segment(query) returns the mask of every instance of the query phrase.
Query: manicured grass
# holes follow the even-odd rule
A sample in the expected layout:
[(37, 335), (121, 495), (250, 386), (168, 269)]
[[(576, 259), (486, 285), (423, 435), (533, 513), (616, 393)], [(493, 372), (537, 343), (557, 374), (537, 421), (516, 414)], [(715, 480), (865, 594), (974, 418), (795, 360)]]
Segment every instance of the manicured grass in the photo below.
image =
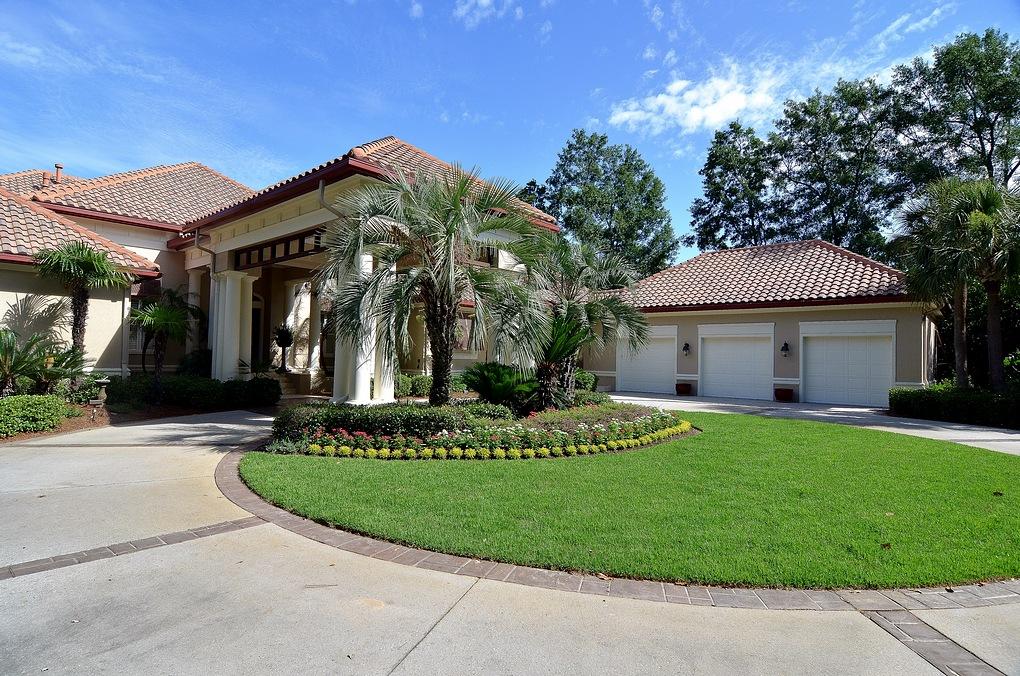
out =
[(434, 550), (531, 565), (631, 577), (702, 583), (813, 587), (890, 587), (934, 585), (1020, 575), (1020, 457), (889, 433), (818, 423), (733, 415), (692, 413), (688, 416), (704, 433), (651, 448), (618, 454), (532, 461), (372, 461), (250, 453), (241, 461), (241, 477), (258, 493), (293, 512), (357, 531)]

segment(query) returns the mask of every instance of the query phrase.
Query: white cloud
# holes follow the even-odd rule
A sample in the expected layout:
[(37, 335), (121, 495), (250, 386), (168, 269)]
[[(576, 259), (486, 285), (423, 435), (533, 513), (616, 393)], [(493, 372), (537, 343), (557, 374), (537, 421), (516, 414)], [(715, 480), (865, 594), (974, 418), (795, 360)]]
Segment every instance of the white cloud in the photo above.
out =
[(897, 18), (876, 35), (871, 38), (870, 43), (873, 49), (880, 52), (886, 51), (891, 43), (899, 41), (903, 37), (900, 30), (911, 18), (911, 13), (901, 15)]
[(649, 18), (657, 30), (661, 30), (663, 27), (664, 12), (658, 4), (654, 4), (649, 10)]
[(550, 20), (546, 20), (539, 28), (540, 41), (543, 43), (547, 42), (550, 39), (553, 28), (553, 24)]
[(647, 80), (652, 78), (658, 73), (658, 69), (649, 69), (644, 72), (641, 78)]
[(422, 18), (424, 11), (423, 5), (415, 0), (411, 2), (409, 13), (412, 18)]
[(5, 62), (17, 66), (38, 66), (44, 61), (44, 51), (37, 46), (17, 41), (7, 33), (0, 33), (0, 62)]
[(501, 19), (508, 16), (512, 16), (518, 20), (523, 18), (523, 8), (519, 5), (517, 0), (457, 0), (452, 15), (463, 22), (466, 28), (473, 29), (483, 22), (490, 19)]
[(657, 51), (653, 44), (649, 44), (644, 50), (642, 54), (642, 58), (646, 60), (654, 60), (657, 55)]
[(955, 12), (957, 6), (956, 2), (950, 2), (937, 7), (929, 14), (923, 18), (916, 21), (907, 26), (904, 32), (909, 33), (928, 30), (936, 25), (943, 19), (951, 15)]
[(730, 60), (723, 68), (705, 80), (698, 82), (677, 78), (673, 79), (662, 92), (645, 97), (627, 100), (613, 106), (609, 121), (611, 125), (655, 135), (675, 129), (685, 134), (714, 129), (738, 117), (754, 122), (770, 118), (779, 104), (777, 91), (782, 79), (769, 68), (747, 69)]
[(663, 65), (667, 67), (672, 67), (678, 62), (678, 58), (675, 49), (671, 49), (663, 56)]

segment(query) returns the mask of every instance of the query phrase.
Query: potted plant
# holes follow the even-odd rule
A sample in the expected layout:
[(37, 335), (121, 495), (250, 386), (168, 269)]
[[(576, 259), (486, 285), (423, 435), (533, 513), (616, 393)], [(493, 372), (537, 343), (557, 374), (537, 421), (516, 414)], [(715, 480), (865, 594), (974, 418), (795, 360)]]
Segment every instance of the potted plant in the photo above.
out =
[(278, 370), (279, 373), (288, 373), (286, 358), (287, 349), (293, 345), (294, 341), (294, 333), (290, 326), (283, 324), (274, 329), (273, 334), (273, 339), (275, 343), (281, 350), (281, 364)]

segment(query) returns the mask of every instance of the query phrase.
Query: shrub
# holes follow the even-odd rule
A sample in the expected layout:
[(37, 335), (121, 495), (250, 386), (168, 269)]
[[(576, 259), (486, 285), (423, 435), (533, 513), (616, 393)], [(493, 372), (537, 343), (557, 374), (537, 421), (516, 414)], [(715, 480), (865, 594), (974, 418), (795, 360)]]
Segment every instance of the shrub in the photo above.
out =
[(181, 359), (176, 371), (177, 375), (188, 375), (209, 378), (211, 375), (212, 353), (211, 349), (198, 349), (184, 355)]
[(256, 407), (272, 406), (279, 402), (282, 395), (281, 385), (279, 381), (273, 378), (263, 377), (257, 377), (245, 382), (246, 389), (245, 398), (247, 406)]
[(575, 383), (577, 391), (584, 391), (595, 392), (597, 385), (597, 375), (579, 368), (575, 374)]
[(410, 377), (401, 373), (397, 373), (395, 376), (394, 385), (394, 396), (398, 398), (405, 398), (411, 395), (411, 390), (412, 386)]
[(507, 406), (477, 401), (461, 400), (454, 404), (469, 414), (477, 418), (496, 420), (510, 420), (514, 418), (514, 414)]
[(411, 376), (410, 391), (410, 395), (416, 397), (428, 397), (432, 384), (432, 376), (421, 374)]
[(608, 404), (612, 402), (611, 396), (604, 392), (600, 392), (581, 390), (577, 390), (575, 394), (572, 404), (575, 407)]
[[(233, 380), (224, 382), (204, 377), (184, 375), (171, 375), (163, 377), (163, 393), (162, 402), (167, 405), (211, 411), (238, 408), (269, 406), (279, 401), (281, 394), (280, 383), (272, 378), (257, 377), (247, 381)], [(109, 404), (128, 404), (135, 405), (152, 400), (154, 384), (152, 375), (140, 374), (127, 378), (113, 377), (107, 388)]]
[(1020, 386), (1011, 386), (1004, 394), (972, 388), (959, 388), (951, 383), (939, 383), (922, 389), (906, 388), (892, 388), (889, 393), (890, 412), (900, 416), (970, 424), (1004, 427), (1020, 427)]
[(526, 376), (513, 367), (497, 362), (474, 363), (463, 372), (463, 379), (468, 388), (478, 393), (479, 399), (487, 403), (503, 405), (520, 411), (536, 390), (537, 384), (535, 380)]
[(6, 437), (21, 433), (46, 431), (58, 427), (68, 412), (68, 407), (61, 397), (53, 395), (16, 395), (0, 399), (0, 437)]
[(434, 407), (418, 404), (390, 404), (374, 406), (358, 406), (343, 404), (311, 404), (291, 407), (281, 412), (274, 421), (273, 432), (275, 438), (300, 438), (315, 428), (322, 428), (328, 431), (341, 430), (364, 432), (371, 435), (393, 435), (398, 434), (420, 436), (433, 435), (443, 431), (454, 431), (471, 425), (471, 416), (464, 406), (448, 406)]
[(98, 397), (101, 388), (95, 381), (102, 379), (102, 375), (93, 373), (81, 377), (77, 379), (77, 385), (72, 379), (67, 379), (59, 381), (54, 388), (53, 394), (59, 396), (69, 403), (84, 405)]
[[(463, 374), (452, 374), (450, 381), (450, 388), (451, 392), (462, 392), (467, 391), (468, 387), (464, 379)], [(431, 379), (429, 385), (431, 388)], [(428, 392), (426, 392), (427, 397)]]
[(284, 454), (299, 453), (306, 448), (303, 442), (295, 440), (275, 439), (268, 444), (264, 450), (271, 453), (279, 453)]

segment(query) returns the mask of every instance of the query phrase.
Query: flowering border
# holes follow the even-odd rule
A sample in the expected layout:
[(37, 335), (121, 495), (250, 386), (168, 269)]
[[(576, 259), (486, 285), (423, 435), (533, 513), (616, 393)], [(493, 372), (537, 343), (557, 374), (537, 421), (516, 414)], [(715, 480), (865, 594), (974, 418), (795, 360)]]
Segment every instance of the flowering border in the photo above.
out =
[(359, 432), (315, 430), (302, 453), (315, 456), (360, 459), (399, 460), (514, 460), (568, 457), (617, 452), (644, 447), (693, 432), (693, 425), (675, 413), (661, 412), (632, 421), (614, 421), (607, 424), (581, 425), (574, 432), (534, 429), (518, 425), (511, 427), (493, 427), (435, 435), (427, 439), (400, 436), (374, 436)]

